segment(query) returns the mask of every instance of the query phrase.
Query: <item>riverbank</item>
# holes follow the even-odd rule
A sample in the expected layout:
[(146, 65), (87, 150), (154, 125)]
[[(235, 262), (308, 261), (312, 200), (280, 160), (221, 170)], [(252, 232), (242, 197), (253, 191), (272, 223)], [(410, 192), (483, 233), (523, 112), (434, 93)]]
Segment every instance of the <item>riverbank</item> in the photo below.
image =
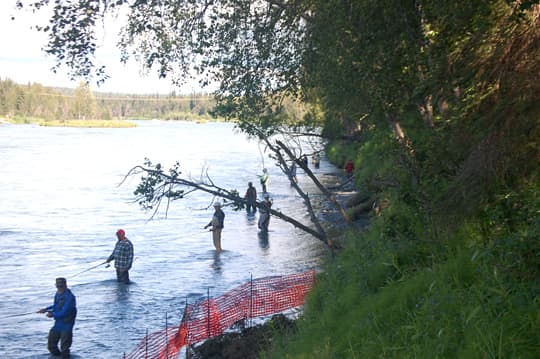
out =
[[(138, 126), (134, 121), (184, 121), (193, 122), (199, 124), (204, 124), (209, 122), (207, 116), (200, 116), (194, 115), (191, 118), (187, 116), (163, 119), (155, 118), (137, 118), (117, 119), (103, 120), (99, 119), (83, 120), (66, 120), (62, 121), (56, 120), (46, 120), (42, 118), (24, 117), (16, 117), (12, 118), (4, 117), (0, 117), (0, 124), (30, 124), (47, 127), (63, 127), (86, 128), (130, 128)], [(210, 122), (225, 122), (218, 119)]]
[[(392, 160), (392, 151), (366, 146), (354, 158), (359, 158), (356, 182), (376, 191), (376, 201), (366, 192), (364, 205), (371, 203), (372, 214), (368, 231), (350, 230), (341, 239), (343, 248), (333, 260), (327, 262), (318, 276), (315, 288), (308, 296), (302, 319), (297, 322), (297, 332), (274, 338), (270, 348), (259, 356), (265, 358), (372, 358), (376, 357), (475, 358), (537, 358), (540, 348), (539, 296), (540, 291), (538, 245), (540, 198), (540, 177), (532, 176), (490, 204), (480, 208), (476, 214), (452, 213), (445, 206), (443, 212), (433, 213), (430, 206), (424, 206), (426, 190), (441, 191), (439, 186), (428, 187), (431, 182), (415, 192), (408, 177), (399, 172), (396, 166), (387, 166), (394, 179), (402, 175), (400, 187), (389, 181), (381, 186), (380, 173), (385, 164), (380, 159)], [(348, 153), (347, 146), (328, 153)]]
[(99, 120), (95, 119), (89, 120), (74, 120), (58, 121), (56, 120), (48, 121), (41, 118), (25, 117), (20, 117), (8, 118), (4, 117), (0, 119), (0, 124), (19, 124), (17, 125), (31, 124), (46, 127), (65, 127), (88, 128), (130, 128), (138, 126), (134, 122), (127, 120)]

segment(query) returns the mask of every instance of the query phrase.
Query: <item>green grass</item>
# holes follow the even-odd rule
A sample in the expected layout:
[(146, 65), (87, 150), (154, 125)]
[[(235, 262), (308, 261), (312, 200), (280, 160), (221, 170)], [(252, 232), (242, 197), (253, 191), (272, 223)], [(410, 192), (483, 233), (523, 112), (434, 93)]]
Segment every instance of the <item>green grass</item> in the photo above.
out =
[[(285, 340), (277, 340), (273, 350), (262, 356), (268, 358), (538, 358), (540, 353), (539, 284), (532, 282), (519, 282), (499, 270), (499, 263), (490, 249), (472, 245), (468, 238), (462, 235), (468, 231), (457, 233), (451, 239), (460, 243), (450, 249), (433, 251), (430, 255), (416, 243), (411, 242), (406, 245), (386, 240), (376, 225), (368, 235), (349, 234), (347, 247), (335, 263), (329, 263), (318, 279), (317, 287), (308, 299), (304, 317), (300, 320), (298, 334)], [(410, 261), (402, 264), (399, 260), (405, 253), (409, 256), (430, 257), (432, 261)]]

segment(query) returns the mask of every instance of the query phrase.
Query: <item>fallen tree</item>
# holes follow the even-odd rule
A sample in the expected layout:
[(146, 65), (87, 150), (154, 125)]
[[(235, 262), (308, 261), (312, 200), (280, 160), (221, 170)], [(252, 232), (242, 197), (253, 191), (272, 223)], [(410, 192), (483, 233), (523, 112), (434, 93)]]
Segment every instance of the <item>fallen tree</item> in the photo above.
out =
[[(128, 177), (142, 175), (140, 182), (134, 192), (136, 202), (144, 209), (148, 211), (153, 211), (152, 218), (164, 204), (166, 214), (172, 202), (184, 198), (194, 191), (202, 191), (212, 195), (213, 201), (217, 198), (222, 198), (225, 206), (229, 206), (236, 210), (244, 209), (248, 201), (235, 189), (226, 189), (215, 183), (206, 169), (203, 170), (198, 178), (183, 175), (178, 160), (170, 169), (164, 169), (160, 163), (153, 163), (148, 157), (142, 165), (135, 166), (127, 174), (124, 180)], [(333, 193), (324, 186), (307, 166), (301, 161), (301, 157), (307, 155), (300, 146), (286, 145), (284, 141), (291, 138), (286, 131), (274, 132), (273, 136), (265, 136), (261, 130), (251, 127), (250, 133), (256, 134), (270, 152), (270, 157), (276, 161), (276, 165), (288, 176), (292, 186), (302, 199), (310, 216), (312, 227), (303, 223), (291, 216), (276, 209), (270, 209), (270, 214), (313, 236), (332, 248), (332, 244), (311, 203), (310, 197), (292, 177), (290, 170), (290, 165), (293, 161), (303, 170), (316, 186), (335, 207), (343, 217), (346, 222), (350, 222), (349, 217), (336, 199)], [(264, 206), (262, 202), (258, 202), (254, 205), (259, 209)], [(322, 148), (313, 148), (313, 151), (320, 151)], [(282, 139), (277, 139), (278, 135)]]

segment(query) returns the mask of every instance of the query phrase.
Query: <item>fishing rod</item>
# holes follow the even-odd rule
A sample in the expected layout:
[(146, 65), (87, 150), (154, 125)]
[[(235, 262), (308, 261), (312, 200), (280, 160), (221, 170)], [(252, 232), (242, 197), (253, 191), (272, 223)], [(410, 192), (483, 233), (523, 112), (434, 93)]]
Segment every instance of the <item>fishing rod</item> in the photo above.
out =
[(73, 278), (79, 275), (96, 268), (107, 263), (107, 261), (105, 261), (103, 262), (98, 264), (94, 266), (84, 270), (70, 277), (71, 278)]
[(28, 312), (26, 313), (14, 314), (0, 317), (0, 319), (3, 319), (15, 317), (19, 317), (28, 315), (32, 314), (36, 314), (38, 312)]

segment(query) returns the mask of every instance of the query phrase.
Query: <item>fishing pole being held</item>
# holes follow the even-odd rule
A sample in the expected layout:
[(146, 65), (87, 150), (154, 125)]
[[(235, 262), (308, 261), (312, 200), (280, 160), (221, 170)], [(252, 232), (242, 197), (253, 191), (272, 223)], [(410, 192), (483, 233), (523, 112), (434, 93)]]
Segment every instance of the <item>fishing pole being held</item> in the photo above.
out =
[(109, 262), (105, 261), (103, 262), (98, 264), (94, 266), (84, 270), (70, 277), (71, 278), (73, 278), (79, 275), (96, 268)]

